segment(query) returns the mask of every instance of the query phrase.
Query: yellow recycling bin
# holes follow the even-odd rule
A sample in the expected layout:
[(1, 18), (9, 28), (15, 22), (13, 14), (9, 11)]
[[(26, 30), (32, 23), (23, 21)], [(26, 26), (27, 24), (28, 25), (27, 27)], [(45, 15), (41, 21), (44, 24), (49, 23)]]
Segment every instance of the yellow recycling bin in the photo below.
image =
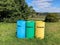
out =
[(45, 22), (41, 21), (36, 21), (36, 34), (35, 32), (36, 38), (44, 39), (44, 32), (45, 26)]

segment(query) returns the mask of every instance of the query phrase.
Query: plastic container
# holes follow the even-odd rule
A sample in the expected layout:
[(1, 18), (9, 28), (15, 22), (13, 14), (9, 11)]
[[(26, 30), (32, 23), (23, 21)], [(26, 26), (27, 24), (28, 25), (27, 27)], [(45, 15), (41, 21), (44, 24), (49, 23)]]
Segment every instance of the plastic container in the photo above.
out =
[(34, 21), (26, 21), (26, 38), (34, 38), (34, 33), (35, 27), (34, 29), (35, 23)]
[(36, 34), (35, 32), (36, 38), (44, 39), (44, 32), (45, 26), (45, 22), (41, 21), (36, 21)]
[(20, 38), (25, 38), (25, 35), (26, 23), (24, 20), (18, 20), (17, 23), (17, 37)]

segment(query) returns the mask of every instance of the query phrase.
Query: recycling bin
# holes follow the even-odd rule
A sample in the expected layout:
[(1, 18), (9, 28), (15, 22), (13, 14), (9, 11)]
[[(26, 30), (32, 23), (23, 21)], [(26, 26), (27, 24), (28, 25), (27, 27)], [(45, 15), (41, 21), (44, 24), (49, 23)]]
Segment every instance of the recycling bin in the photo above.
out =
[(17, 23), (17, 37), (20, 38), (25, 38), (25, 30), (26, 26), (25, 28), (26, 22), (23, 20), (18, 20)]
[(26, 21), (26, 38), (34, 38), (34, 33), (35, 27), (34, 29), (35, 23), (34, 21)]
[(45, 26), (45, 22), (41, 21), (36, 21), (36, 34), (35, 32), (36, 38), (43, 39), (44, 39), (44, 32)]

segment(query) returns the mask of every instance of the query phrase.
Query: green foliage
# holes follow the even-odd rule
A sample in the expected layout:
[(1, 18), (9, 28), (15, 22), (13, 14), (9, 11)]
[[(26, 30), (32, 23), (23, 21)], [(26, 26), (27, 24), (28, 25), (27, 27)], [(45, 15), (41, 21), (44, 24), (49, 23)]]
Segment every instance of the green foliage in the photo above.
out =
[[(33, 11), (30, 6), (29, 8), (25, 2), (25, 0), (0, 0), (0, 13), (1, 17), (0, 15), (0, 21), (2, 21), (6, 22), (7, 21), (8, 22), (13, 22), (11, 21), (16, 22), (18, 19), (23, 19), (27, 20), (29, 15), (34, 14), (32, 13)], [(14, 20), (12, 20), (12, 19), (13, 19)], [(10, 21), (9, 21), (9, 20), (10, 20)]]
[(59, 21), (58, 16), (56, 13), (48, 13), (45, 19), (45, 22), (55, 22)]

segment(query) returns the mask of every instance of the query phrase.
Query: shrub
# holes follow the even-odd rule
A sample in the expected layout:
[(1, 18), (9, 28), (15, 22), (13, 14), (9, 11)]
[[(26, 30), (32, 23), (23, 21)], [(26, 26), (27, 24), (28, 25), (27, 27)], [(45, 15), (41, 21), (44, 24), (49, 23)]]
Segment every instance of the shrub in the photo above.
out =
[(59, 21), (58, 16), (57, 14), (47, 14), (46, 19), (45, 17), (45, 22), (55, 22)]

